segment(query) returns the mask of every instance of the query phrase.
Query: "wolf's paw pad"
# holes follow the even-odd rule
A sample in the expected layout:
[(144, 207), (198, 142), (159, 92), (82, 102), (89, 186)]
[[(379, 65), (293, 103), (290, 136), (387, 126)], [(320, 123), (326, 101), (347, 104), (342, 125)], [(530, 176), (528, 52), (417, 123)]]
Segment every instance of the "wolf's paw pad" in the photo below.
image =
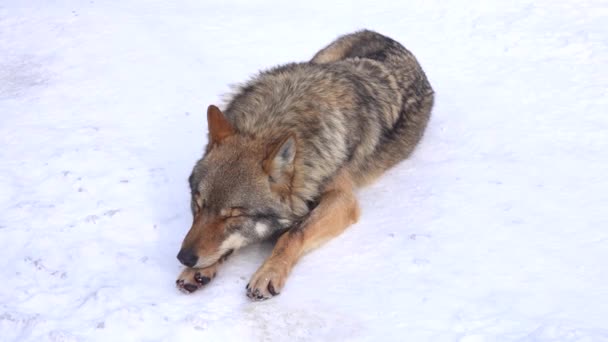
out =
[(185, 268), (176, 281), (176, 285), (179, 290), (185, 293), (191, 293), (208, 284), (216, 275), (216, 270), (214, 266), (202, 269)]
[(284, 286), (287, 275), (287, 272), (279, 268), (263, 265), (253, 276), (246, 288), (248, 297), (255, 301), (267, 300), (274, 296), (278, 295)]

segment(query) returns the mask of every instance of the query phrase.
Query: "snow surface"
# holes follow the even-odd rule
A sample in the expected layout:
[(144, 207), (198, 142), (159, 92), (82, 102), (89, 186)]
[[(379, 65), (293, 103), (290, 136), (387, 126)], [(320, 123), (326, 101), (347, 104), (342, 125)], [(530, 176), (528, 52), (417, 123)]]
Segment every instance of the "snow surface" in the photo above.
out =
[[(608, 4), (604, 1), (424, 1), (334, 2), (320, 1), (261, 3), (242, 1), (3, 1), (0, 5), (0, 341), (342, 341), (608, 341)], [(234, 255), (208, 287), (192, 295), (181, 294), (173, 284), (181, 268), (175, 256), (191, 221), (186, 179), (206, 140), (205, 108), (229, 89), (227, 85), (243, 81), (260, 69), (287, 62), (306, 60), (336, 36), (366, 27), (396, 38), (417, 55), (437, 93), (436, 107), (425, 138), (413, 157), (389, 172), (377, 183), (359, 192), (363, 218), (343, 235), (304, 258), (294, 270), (282, 294), (268, 302), (252, 303), (245, 296), (245, 283), (270, 252), (271, 245), (254, 246)]]

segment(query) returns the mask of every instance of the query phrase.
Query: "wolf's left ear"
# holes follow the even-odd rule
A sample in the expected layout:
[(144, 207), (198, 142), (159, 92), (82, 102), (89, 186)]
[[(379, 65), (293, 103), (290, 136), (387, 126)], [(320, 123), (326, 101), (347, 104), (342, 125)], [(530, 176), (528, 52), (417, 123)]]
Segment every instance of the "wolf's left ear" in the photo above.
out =
[(210, 144), (218, 143), (225, 138), (229, 136), (234, 134), (234, 130), (232, 126), (217, 106), (209, 105), (207, 113), (207, 117), (209, 133), (209, 139)]
[(270, 148), (270, 152), (263, 163), (263, 167), (272, 182), (277, 183), (288, 181), (293, 170), (293, 165), (296, 152), (296, 141), (294, 135), (288, 135)]

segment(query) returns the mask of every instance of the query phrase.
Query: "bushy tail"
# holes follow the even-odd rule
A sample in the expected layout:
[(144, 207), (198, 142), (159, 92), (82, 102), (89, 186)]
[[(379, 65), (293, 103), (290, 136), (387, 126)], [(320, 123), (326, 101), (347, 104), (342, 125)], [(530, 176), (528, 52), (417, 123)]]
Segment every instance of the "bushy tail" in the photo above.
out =
[(371, 59), (380, 61), (384, 61), (388, 55), (394, 53), (394, 48), (401, 46), (392, 39), (370, 30), (363, 30), (342, 36), (338, 38), (330, 44), (315, 54), (311, 61), (313, 63), (321, 64), (334, 62), (345, 59), (358, 57)]

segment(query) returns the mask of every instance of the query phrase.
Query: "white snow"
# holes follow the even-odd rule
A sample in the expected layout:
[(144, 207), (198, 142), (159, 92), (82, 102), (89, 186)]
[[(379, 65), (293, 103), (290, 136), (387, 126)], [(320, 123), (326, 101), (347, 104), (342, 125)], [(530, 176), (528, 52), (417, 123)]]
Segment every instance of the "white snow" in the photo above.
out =
[[(602, 0), (430, 1), (322, 1), (255, 3), (244, 1), (3, 1), (0, 5), (0, 341), (312, 341), (608, 341), (608, 5)], [(344, 234), (304, 258), (294, 270), (281, 295), (267, 302), (251, 303), (244, 294), (247, 281), (271, 250), (271, 245), (253, 246), (235, 254), (206, 288), (192, 295), (181, 294), (173, 284), (181, 268), (175, 256), (191, 222), (187, 178), (194, 162), (202, 153), (206, 138), (205, 109), (236, 83), (265, 68), (281, 63), (306, 60), (339, 35), (366, 27), (398, 39), (418, 57), (438, 95), (426, 136), (414, 155), (361, 193), (362, 219)]]

